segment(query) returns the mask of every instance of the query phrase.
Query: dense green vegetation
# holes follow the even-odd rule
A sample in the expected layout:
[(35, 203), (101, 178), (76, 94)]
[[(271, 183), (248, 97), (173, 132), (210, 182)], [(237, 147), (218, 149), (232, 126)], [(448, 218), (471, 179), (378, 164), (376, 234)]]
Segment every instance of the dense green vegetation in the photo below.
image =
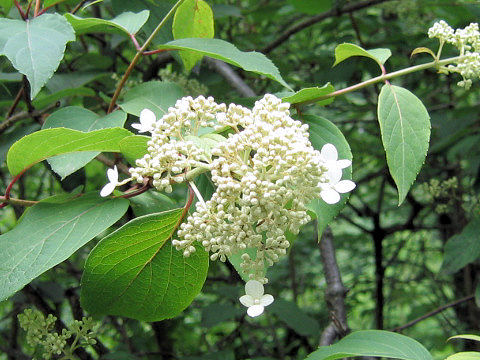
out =
[[(0, 125), (0, 265), (0, 360), (42, 358), (42, 353), (62, 359), (304, 359), (321, 345), (338, 345), (318, 350), (309, 359), (331, 359), (349, 356), (382, 356), (407, 359), (443, 359), (458, 351), (473, 351), (463, 359), (478, 359), (478, 339), (445, 341), (458, 334), (480, 334), (479, 110), (479, 68), (470, 89), (456, 85), (463, 77), (445, 71), (452, 58), (460, 54), (452, 44), (445, 44), (438, 60), (439, 40), (427, 37), (428, 28), (443, 18), (453, 29), (466, 27), (480, 18), (480, 3), (468, 0), (186, 0), (22, 1), (0, 0)], [(147, 138), (135, 135), (141, 111), (147, 107), (159, 118), (183, 96), (212, 96), (217, 103), (235, 103), (250, 108), (267, 93), (291, 103), (291, 117), (308, 124), (311, 143), (319, 152), (326, 143), (334, 143), (341, 159), (352, 159), (352, 166), (344, 170), (344, 179), (352, 179), (357, 187), (332, 206), (316, 198), (308, 207), (312, 219), (297, 235), (286, 233), (290, 246), (285, 257), (268, 270), (265, 291), (276, 299), (260, 317), (249, 317), (240, 301), (247, 278), (240, 270), (240, 254), (224, 261), (210, 261), (198, 242), (190, 257), (184, 257), (171, 241), (181, 222), (199, 206), (191, 187), (175, 183), (171, 193), (155, 190), (152, 180), (118, 187), (113, 196), (98, 196), (107, 182), (106, 171), (116, 165), (123, 180), (130, 176), (128, 169), (147, 152)], [(234, 131), (227, 126), (206, 137), (190, 137), (209, 153)], [(211, 175), (201, 174), (194, 181), (206, 201), (214, 191)], [(63, 355), (56, 355), (51, 343), (65, 341)], [(390, 332), (396, 332), (418, 341), (420, 345)], [(360, 332), (375, 329), (389, 332)]]

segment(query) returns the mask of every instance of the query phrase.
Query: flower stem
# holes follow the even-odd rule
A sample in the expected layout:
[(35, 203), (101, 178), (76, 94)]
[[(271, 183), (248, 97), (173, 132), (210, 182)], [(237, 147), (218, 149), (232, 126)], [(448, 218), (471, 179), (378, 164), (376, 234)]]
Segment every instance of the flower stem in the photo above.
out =
[(193, 181), (189, 181), (188, 183), (190, 187), (191, 187), (197, 198), (205, 207), (206, 205), (202, 195), (196, 186)]
[(121, 80), (118, 85), (112, 98), (108, 109), (108, 113), (112, 112), (122, 89), (134, 68), (141, 58), (146, 49), (160, 30), (166, 23), (170, 17), (174, 14), (176, 10), (185, 0), (178, 0), (177, 2), (157, 26), (151, 34), (147, 39), (143, 45), (137, 52), (135, 56), (129, 65)]
[(433, 67), (438, 68), (444, 65), (461, 60), (465, 57), (463, 56), (459, 56), (455, 57), (449, 58), (442, 60), (429, 62), (427, 63), (414, 66), (399, 70), (394, 72), (383, 74), (360, 83), (344, 88), (322, 96), (306, 101), (297, 104), (304, 105), (309, 104), (324, 100), (358, 90), (367, 86), (372, 85), (379, 82), (383, 82), (394, 78), (406, 75), (411, 73), (428, 69)]

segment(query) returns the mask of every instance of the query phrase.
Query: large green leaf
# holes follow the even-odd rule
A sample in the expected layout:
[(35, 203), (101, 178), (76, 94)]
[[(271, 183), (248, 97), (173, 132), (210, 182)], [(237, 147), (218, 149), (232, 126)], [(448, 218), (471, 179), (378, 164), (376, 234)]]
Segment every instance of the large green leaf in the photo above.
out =
[(268, 311), (275, 314), (291, 328), (297, 333), (304, 336), (318, 336), (320, 332), (320, 328), (318, 322), (314, 319), (301, 310), (294, 302), (288, 301), (281, 299), (276, 299), (272, 305), (268, 307)]
[(201, 246), (197, 246), (197, 251), (187, 258), (173, 247), (170, 240), (175, 230), (175, 226), (180, 219), (183, 208), (136, 218), (102, 240), (94, 249), (87, 260), (82, 281), (81, 303), (84, 308), (93, 314), (104, 314), (124, 316), (146, 321), (157, 321), (175, 316), (185, 309), (200, 291), (206, 278), (209, 258)]
[(309, 360), (333, 360), (347, 357), (366, 356), (382, 357), (409, 360), (433, 360), (432, 356), (420, 343), (413, 339), (397, 333), (379, 330), (366, 330), (353, 332), (342, 339), (334, 345), (321, 347), (306, 358)]
[(480, 257), (480, 217), (476, 217), (470, 221), (460, 234), (455, 235), (450, 238), (445, 245), (444, 254), (444, 258), (441, 270), (444, 273), (450, 274), (454, 273), (475, 260)]
[[(106, 128), (123, 127), (127, 117), (126, 113), (122, 111), (116, 111), (105, 116), (100, 116), (91, 111), (81, 107), (72, 106), (60, 109), (48, 117), (43, 125), (43, 129), (56, 128), (62, 127), (87, 132)], [(47, 160), (54, 171), (63, 179), (84, 166), (101, 152), (82, 152), (80, 153), (58, 155)]]
[(9, 171), (13, 176), (17, 175), (27, 168), (37, 163), (53, 156), (74, 152), (91, 151), (120, 152), (119, 143), (123, 138), (133, 135), (128, 130), (121, 128), (102, 129), (86, 133), (72, 129), (60, 128), (52, 128), (38, 131), (21, 139), (12, 145), (7, 155), (7, 163)]
[[(314, 148), (320, 151), (325, 144), (330, 143), (335, 145), (339, 155), (339, 159), (345, 159), (352, 160), (352, 154), (348, 143), (339, 129), (331, 122), (325, 118), (312, 115), (305, 115), (303, 118), (310, 128), (310, 140)], [(313, 200), (307, 207), (316, 214), (318, 224), (318, 234), (320, 236), (328, 224), (335, 218), (345, 205), (349, 197), (349, 193), (341, 194), (341, 201), (333, 205), (325, 203), (322, 199)], [(352, 179), (352, 174), (351, 166), (343, 170), (343, 179)]]
[(26, 76), (30, 83), (31, 90), (30, 95), (32, 99), (37, 95), (40, 90), (54, 73), (63, 57), (67, 41), (75, 41), (75, 34), (73, 29), (69, 23), (60, 15), (56, 14), (45, 14), (28, 21), (5, 19), (0, 19), (0, 55), (6, 55), (12, 64), (18, 71)]
[(64, 14), (66, 18), (73, 27), (77, 35), (88, 33), (118, 33), (131, 35), (135, 35), (146, 22), (148, 20), (150, 11), (144, 10), (138, 13), (125, 12), (110, 20), (106, 20), (98, 18), (82, 18), (68, 13)]
[(446, 360), (480, 360), (480, 352), (476, 352), (471, 351), (467, 352), (462, 352), (456, 353), (447, 357)]
[(0, 163), (4, 162), (9, 149), (13, 144), (21, 138), (36, 131), (40, 129), (40, 124), (34, 123), (27, 126), (17, 127), (12, 129), (4, 133), (0, 134)]
[[(293, 94), (282, 97), (282, 101), (291, 103), (292, 104), (310, 102), (318, 97), (326, 95), (334, 92), (334, 86), (328, 83), (321, 87), (315, 87), (305, 88), (300, 90)], [(317, 105), (325, 106), (333, 102), (334, 98), (333, 97), (328, 99), (316, 102)]]
[(378, 116), (383, 144), (386, 152), (387, 163), (391, 174), (397, 186), (399, 194), (399, 205), (403, 202), (410, 188), (417, 176), (425, 159), (429, 145), (430, 133), (430, 117), (424, 105), (416, 96), (406, 89), (386, 83), (382, 88), (379, 96), (378, 105)]
[(147, 144), (151, 137), (140, 135), (132, 135), (121, 140), (119, 144), (121, 152), (132, 165), (135, 165), (135, 160), (143, 157), (148, 152), (147, 148), (149, 148)]
[(210, 57), (224, 61), (228, 63), (242, 68), (245, 70), (260, 74), (278, 82), (290, 90), (292, 90), (288, 84), (283, 79), (279, 71), (272, 61), (262, 54), (257, 52), (243, 52), (239, 50), (231, 43), (218, 39), (187, 38), (172, 41), (158, 47), (161, 49), (184, 50), (191, 50)]
[(339, 45), (335, 49), (335, 61), (333, 66), (335, 66), (341, 62), (353, 56), (358, 56), (367, 57), (374, 60), (381, 66), (386, 62), (391, 55), (390, 49), (380, 48), (376, 49), (366, 50), (357, 45), (349, 43), (344, 43)]
[(38, 108), (42, 108), (46, 107), (51, 104), (68, 97), (94, 97), (97, 95), (93, 89), (85, 87), (80, 87), (76, 88), (64, 89), (59, 91), (51, 94), (47, 94), (41, 93), (32, 103), (34, 107)]
[(174, 106), (176, 101), (185, 95), (183, 90), (178, 85), (168, 82), (152, 81), (150, 82), (143, 83), (129, 90), (126, 94), (123, 101), (119, 106), (126, 112), (138, 116), (143, 109), (147, 108), (154, 112), (158, 119), (161, 117), (167, 112), (168, 107)]
[[(204, 0), (187, 0), (177, 9), (174, 17), (172, 30), (174, 39), (191, 38), (214, 38), (214, 28), (213, 13), (209, 5)], [(181, 58), (187, 72), (189, 72), (195, 65), (199, 61), (203, 58), (203, 55), (196, 52), (186, 50), (178, 52)]]
[(449, 341), (452, 339), (464, 339), (476, 341), (480, 342), (480, 337), (479, 335), (467, 334), (463, 334), (459, 335), (456, 335), (451, 337), (446, 340)]
[(63, 203), (47, 202), (40, 202), (27, 211), (18, 225), (12, 230), (0, 236), (0, 301), (13, 294), (39, 275), (68, 258), (78, 249), (117, 221), (126, 211), (128, 207), (128, 200), (120, 198), (114, 199), (104, 199), (94, 192)]

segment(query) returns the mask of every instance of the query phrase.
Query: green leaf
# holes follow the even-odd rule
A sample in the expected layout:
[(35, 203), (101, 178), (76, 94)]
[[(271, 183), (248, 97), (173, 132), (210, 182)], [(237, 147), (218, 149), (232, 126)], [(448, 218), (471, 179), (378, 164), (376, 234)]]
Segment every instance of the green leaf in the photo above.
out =
[[(285, 96), (282, 97), (282, 101), (291, 103), (292, 104), (310, 102), (318, 97), (326, 95), (331, 93), (335, 91), (334, 86), (328, 83), (321, 87), (314, 87), (306, 88), (302, 89), (291, 95)], [(334, 97), (328, 99), (316, 102), (317, 105), (324, 106), (329, 104), (333, 102)]]
[(191, 50), (210, 57), (224, 61), (228, 63), (239, 67), (247, 71), (250, 71), (267, 77), (278, 82), (290, 90), (292, 90), (288, 84), (283, 79), (277, 68), (272, 61), (262, 54), (257, 52), (243, 52), (239, 50), (231, 43), (218, 39), (187, 38), (189, 39), (181, 39), (172, 41), (158, 47), (160, 49), (183, 50)]
[(327, 11), (332, 8), (332, 0), (288, 0), (288, 2), (294, 6), (295, 10), (310, 15), (314, 15), (323, 12)]
[(478, 341), (480, 342), (480, 336), (476, 335), (468, 334), (463, 334), (459, 335), (453, 336), (447, 339), (447, 341), (450, 341), (452, 339), (465, 339), (469, 340)]
[[(63, 108), (55, 112), (47, 118), (42, 128), (45, 129), (62, 127), (87, 132), (108, 128), (119, 127), (123, 127), (127, 117), (126, 113), (122, 111), (116, 111), (103, 117), (98, 115), (91, 111), (81, 107), (72, 106)], [(61, 176), (62, 180), (66, 177), (84, 166), (97, 156), (101, 152), (82, 152), (82, 153), (58, 155), (47, 160), (56, 173)]]
[(7, 153), (10, 147), (17, 141), (21, 138), (36, 131), (40, 129), (40, 124), (34, 123), (24, 127), (17, 127), (8, 132), (2, 133), (0, 136), (0, 163), (3, 163), (5, 161)]
[(304, 312), (293, 302), (280, 299), (276, 299), (272, 305), (268, 307), (268, 311), (275, 314), (284, 322), (297, 333), (304, 336), (318, 336), (320, 332), (320, 328), (318, 322)]
[(347, 357), (366, 356), (382, 357), (409, 360), (433, 360), (432, 356), (420, 343), (413, 339), (403, 335), (391, 332), (379, 330), (365, 330), (351, 333), (342, 339), (334, 345), (321, 347), (306, 358), (309, 360), (333, 360)]
[[(191, 38), (214, 38), (214, 26), (213, 13), (209, 5), (204, 0), (187, 0), (177, 9), (174, 17), (172, 30), (174, 39)], [(187, 51), (180, 51), (179, 54), (182, 60), (186, 70), (188, 73), (194, 67), (196, 63), (202, 59), (203, 55), (197, 52)]]
[(35, 205), (26, 212), (21, 221), (14, 229), (0, 236), (0, 302), (20, 289), (41, 274), (66, 259), (82, 246), (116, 222), (127, 210), (129, 201), (121, 198), (111, 199), (100, 198), (97, 193), (91, 193), (63, 203), (41, 202)]
[[(310, 128), (310, 140), (314, 148), (320, 151), (325, 144), (330, 143), (335, 145), (339, 155), (339, 159), (345, 159), (352, 160), (352, 154), (348, 143), (339, 129), (331, 122), (325, 118), (312, 115), (305, 115), (303, 118)], [(314, 199), (307, 207), (316, 214), (318, 224), (318, 234), (320, 237), (327, 225), (335, 218), (345, 205), (349, 197), (349, 193), (341, 194), (341, 199), (339, 203), (331, 205), (326, 203), (321, 199)], [(352, 169), (349, 167), (343, 170), (343, 179), (352, 179)]]
[(462, 352), (456, 353), (447, 357), (446, 360), (480, 360), (480, 352), (473, 352), (469, 351), (471, 352)]
[(0, 0), (0, 6), (3, 10), (5, 14), (8, 14), (10, 10), (13, 5), (13, 0)]
[(100, 241), (92, 251), (86, 263), (82, 283), (81, 302), (83, 307), (93, 314), (101, 314), (118, 315), (145, 321), (157, 321), (176, 316), (188, 306), (201, 289), (206, 278), (209, 258), (207, 253), (198, 244), (197, 251), (187, 258), (173, 247), (170, 240), (175, 230), (175, 226), (181, 217), (183, 208), (170, 211), (148, 215), (134, 219)]
[(450, 238), (445, 245), (444, 254), (444, 258), (441, 270), (441, 273), (452, 274), (463, 268), (465, 266), (480, 257), (480, 217), (476, 217), (467, 224), (460, 234), (455, 235)]
[(381, 68), (391, 55), (390, 49), (381, 48), (369, 50), (366, 50), (357, 45), (349, 43), (345, 43), (338, 45), (335, 49), (335, 61), (333, 66), (335, 66), (346, 59), (355, 56), (361, 56), (370, 58), (377, 62)]
[(72, 129), (60, 128), (49, 129), (41, 130), (27, 136), (14, 143), (7, 155), (7, 163), (9, 171), (13, 176), (17, 175), (26, 169), (37, 163), (53, 156), (74, 152), (91, 151), (120, 152), (119, 143), (123, 138), (132, 135), (128, 130), (121, 128), (115, 128), (98, 130), (86, 133)]
[(146, 22), (148, 20), (150, 12), (148, 10), (144, 10), (138, 13), (125, 12), (110, 20), (106, 20), (97, 18), (82, 18), (66, 12), (65, 17), (74, 29), (76, 34), (79, 35), (89, 33), (117, 33), (131, 35), (135, 35)]
[(166, 195), (157, 191), (148, 191), (141, 194), (130, 198), (130, 205), (136, 217), (142, 216), (178, 208), (179, 205), (169, 197)]
[(60, 91), (53, 93), (54, 94), (43, 95), (43, 91), (40, 96), (35, 99), (32, 103), (36, 108), (43, 108), (48, 106), (48, 105), (56, 102), (67, 97), (75, 97), (73, 96), (82, 97), (94, 97), (96, 94), (94, 90), (89, 88), (83, 87), (79, 87), (81, 88), (76, 88), (64, 89)]
[(431, 55), (434, 58), (432, 59), (436, 59), (436, 54), (430, 49), (426, 47), (418, 47), (414, 49), (411, 54), (410, 57), (412, 57), (417, 54), (423, 53), (427, 53)]
[(150, 82), (143, 83), (129, 90), (125, 95), (123, 103), (119, 106), (126, 112), (138, 116), (143, 109), (147, 108), (154, 112), (158, 119), (161, 117), (167, 112), (168, 107), (174, 106), (177, 100), (185, 95), (183, 90), (178, 85), (168, 82), (152, 81)]
[(0, 19), (0, 55), (5, 55), (19, 72), (25, 75), (29, 81), (31, 89), (30, 94), (32, 99), (37, 95), (40, 90), (51, 77), (57, 68), (64, 55), (66, 43), (75, 40), (75, 34), (72, 27), (61, 15), (55, 14), (44, 14), (28, 21), (7, 19)]
[(147, 150), (148, 146), (147, 143), (151, 138), (151, 137), (140, 135), (132, 135), (121, 140), (119, 144), (121, 153), (126, 157), (130, 164), (135, 165), (135, 160), (143, 157), (148, 152)]
[(386, 152), (387, 163), (391, 174), (397, 186), (399, 193), (399, 205), (403, 202), (410, 188), (417, 176), (425, 160), (429, 144), (430, 134), (430, 117), (424, 105), (416, 96), (406, 89), (386, 83), (382, 88), (379, 96), (378, 105), (378, 116), (383, 144)]

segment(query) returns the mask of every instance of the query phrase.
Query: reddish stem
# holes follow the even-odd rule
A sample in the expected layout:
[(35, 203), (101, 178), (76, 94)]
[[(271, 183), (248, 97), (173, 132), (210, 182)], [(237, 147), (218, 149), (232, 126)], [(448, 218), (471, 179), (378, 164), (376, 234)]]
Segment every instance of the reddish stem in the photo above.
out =
[(2, 208), (8, 205), (8, 202), (5, 202), (8, 201), (10, 198), (10, 193), (14, 185), (21, 177), (27, 170), (28, 169), (24, 169), (23, 171), (14, 177), (6, 189), (4, 199), (6, 200), (1, 205), (0, 203), (0, 208)]
[(130, 37), (137, 51), (139, 51), (141, 48), (134, 34), (129, 34)]
[(27, 20), (28, 18), (28, 17), (23, 10), (19, 4), (17, 0), (14, 0), (14, 4), (23, 20)]
[[(150, 179), (146, 179), (143, 184), (140, 188), (138, 188), (138, 184), (137, 184), (130, 189), (124, 194), (118, 197), (129, 199), (127, 198), (130, 198), (139, 195), (145, 192), (150, 189), (149, 180)], [(128, 192), (130, 190), (134, 190), (136, 191)], [(134, 189), (138, 189), (139, 190), (136, 190)]]
[(159, 49), (155, 50), (147, 51), (143, 52), (143, 55), (151, 55), (167, 51), (171, 51), (175, 49)]
[(28, 4), (28, 6), (25, 12), (28, 17), (31, 7), (31, 6), (34, 0), (31, 0)]
[(56, 5), (54, 4), (49, 6), (48, 6), (44, 8), (41, 10), (39, 10), (36, 16), (39, 16), (43, 14), (48, 10), (54, 6)]
[[(35, 6), (34, 13), (34, 17), (37, 17), (39, 15), (40, 7), (40, 0), (35, 0)], [(28, 15), (28, 10), (27, 13)], [(30, 8), (30, 5), (29, 6)]]

